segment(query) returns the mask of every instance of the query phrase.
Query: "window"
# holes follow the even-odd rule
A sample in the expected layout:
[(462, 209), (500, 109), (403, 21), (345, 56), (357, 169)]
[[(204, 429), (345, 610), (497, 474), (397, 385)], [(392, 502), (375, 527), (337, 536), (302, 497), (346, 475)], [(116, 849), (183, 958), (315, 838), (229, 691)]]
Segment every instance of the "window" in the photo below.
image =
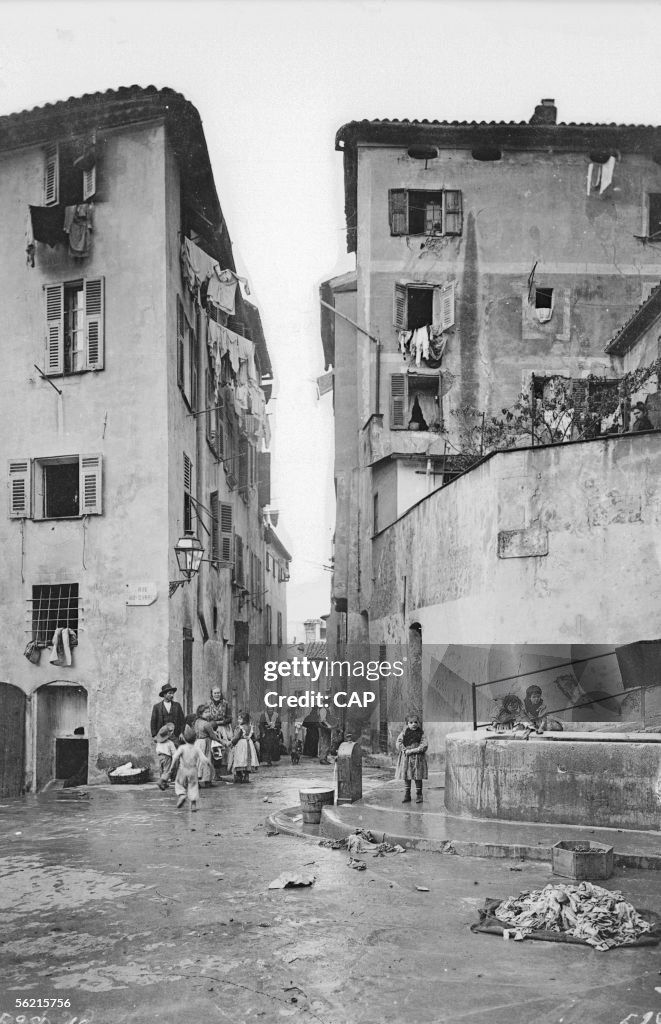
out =
[(177, 383), (188, 406), (193, 411), (197, 411), (198, 398), (197, 377), (197, 340), (195, 331), (188, 320), (181, 299), (177, 296)]
[(463, 216), (462, 191), (458, 190), (438, 190), (432, 191), (393, 189), (389, 191), (389, 214), (390, 230), (392, 235), (458, 235), (462, 234)]
[(51, 646), (56, 628), (68, 628), (77, 632), (79, 627), (79, 596), (77, 583), (38, 585), (32, 586), (32, 639), (38, 646)]
[(405, 429), (419, 431), (439, 431), (442, 427), (442, 415), (441, 394), (442, 374), (398, 374), (391, 374), (390, 383), (390, 429)]
[(46, 318), (46, 375), (72, 374), (85, 371), (102, 369), (104, 364), (104, 278), (95, 278), (45, 286)]
[(551, 319), (553, 311), (553, 288), (546, 288), (536, 287), (535, 290), (534, 300), (535, 316), (540, 323), (548, 322)]
[(183, 515), (184, 523), (184, 532), (192, 531), (193, 527), (193, 518), (192, 487), (193, 465), (189, 457), (184, 452), (183, 459), (184, 493), (184, 511)]
[(647, 236), (650, 240), (656, 240), (661, 241), (661, 193), (650, 193), (648, 196), (648, 213)]
[(102, 513), (102, 455), (78, 455), (41, 459), (9, 460), (10, 505), (9, 514), (11, 518), (56, 519), (70, 518)]
[(265, 608), (265, 642), (267, 646), (271, 646), (273, 642), (272, 633), (272, 611), (271, 606), (267, 604)]
[(418, 286), (399, 283), (395, 284), (393, 311), (393, 324), (397, 330), (415, 330), (421, 327), (430, 326), (438, 332), (443, 332), (455, 324), (455, 286), (453, 281), (441, 287), (430, 285)]
[(65, 206), (84, 203), (93, 198), (97, 189), (97, 177), (95, 143), (93, 139), (87, 138), (67, 143), (63, 142), (51, 144), (45, 149), (44, 164), (44, 205), (49, 206), (60, 204)]
[(282, 648), (283, 642), (283, 620), (281, 612), (277, 612), (277, 646)]

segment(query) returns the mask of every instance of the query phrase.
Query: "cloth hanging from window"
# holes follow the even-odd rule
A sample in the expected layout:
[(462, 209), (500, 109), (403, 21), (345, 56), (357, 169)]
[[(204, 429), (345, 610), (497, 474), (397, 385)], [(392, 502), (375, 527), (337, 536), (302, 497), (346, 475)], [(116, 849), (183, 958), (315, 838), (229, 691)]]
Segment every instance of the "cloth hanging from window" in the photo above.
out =
[(602, 194), (609, 188), (612, 183), (613, 176), (615, 165), (615, 156), (611, 155), (607, 161), (601, 166), (601, 171), (599, 193)]
[(230, 270), (222, 270), (217, 264), (207, 283), (207, 302), (230, 315), (234, 315), (236, 294), (237, 280)]
[(208, 280), (217, 265), (216, 261), (190, 239), (183, 237), (180, 253), (183, 277), (186, 284), (192, 294), (199, 299), (199, 287)]
[(34, 240), (45, 244), (52, 248), (59, 244), (63, 244), (66, 240), (64, 233), (64, 224), (65, 208), (61, 205), (43, 207), (30, 205), (29, 209), (31, 220), (32, 235)]
[(60, 665), (71, 666), (72, 662), (71, 653), (71, 648), (77, 641), (77, 637), (75, 631), (66, 627), (57, 627), (53, 635), (52, 642), (52, 650), (48, 661), (53, 664)]
[(545, 323), (550, 321), (553, 312), (552, 308), (548, 307), (541, 307), (535, 309), (535, 315), (539, 323)]
[(41, 651), (40, 649), (34, 641), (29, 640), (24, 650), (24, 655), (32, 664), (38, 664), (40, 659)]
[(63, 229), (69, 237), (69, 253), (76, 258), (83, 258), (89, 255), (91, 244), (91, 234), (93, 230), (93, 203), (69, 205), (65, 209)]

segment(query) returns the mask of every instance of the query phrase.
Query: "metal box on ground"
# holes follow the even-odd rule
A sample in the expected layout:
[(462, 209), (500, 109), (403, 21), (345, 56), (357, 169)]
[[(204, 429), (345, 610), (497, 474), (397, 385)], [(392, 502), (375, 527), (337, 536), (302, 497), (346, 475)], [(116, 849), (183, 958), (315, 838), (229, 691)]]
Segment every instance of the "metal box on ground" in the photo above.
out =
[(560, 841), (552, 846), (552, 869), (554, 874), (579, 881), (584, 880), (604, 880), (610, 878), (613, 872), (613, 848), (599, 843), (588, 841)]
[(346, 741), (339, 745), (336, 762), (337, 782), (337, 804), (350, 803), (362, 799), (362, 751), (359, 743)]

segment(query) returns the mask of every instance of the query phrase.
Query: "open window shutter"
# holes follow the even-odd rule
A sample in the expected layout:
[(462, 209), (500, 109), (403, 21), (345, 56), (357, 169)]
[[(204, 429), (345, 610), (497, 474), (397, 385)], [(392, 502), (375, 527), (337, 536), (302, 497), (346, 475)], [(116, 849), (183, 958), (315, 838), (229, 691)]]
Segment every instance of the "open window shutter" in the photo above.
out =
[(462, 192), (459, 190), (447, 190), (443, 193), (445, 217), (444, 230), (444, 234), (449, 235), (459, 235), (462, 233), (463, 217)]
[(435, 288), (433, 295), (433, 309), (432, 316), (434, 328), (441, 331), (445, 331), (455, 324), (455, 285), (453, 281), (440, 288)]
[(185, 329), (185, 321), (182, 301), (177, 297), (177, 383), (179, 387), (183, 388), (184, 384), (184, 351)]
[(406, 330), (408, 326), (408, 290), (406, 285), (396, 283), (394, 288), (393, 307), (393, 324), (397, 330)]
[(58, 203), (59, 199), (59, 157), (57, 144), (47, 147), (45, 154), (44, 181), (44, 205), (54, 205)]
[(235, 570), (234, 574), (236, 582), (244, 586), (243, 548), (243, 542), (242, 537), (236, 534), (234, 538), (235, 552)]
[(184, 489), (189, 495), (192, 491), (192, 462), (185, 452), (184, 454)]
[(408, 222), (408, 190), (394, 189), (389, 191), (389, 211), (390, 229), (392, 235), (403, 235), (408, 234), (409, 229)]
[(80, 490), (79, 509), (81, 515), (101, 514), (102, 510), (102, 455), (80, 455)]
[(249, 453), (248, 442), (246, 438), (241, 437), (239, 443), (239, 489), (246, 490), (249, 482), (248, 478), (249, 468)]
[(63, 285), (59, 284), (45, 287), (46, 301), (46, 374), (62, 374), (64, 369), (63, 356), (63, 305), (64, 295)]
[(102, 369), (104, 364), (104, 282), (103, 278), (85, 280), (84, 286), (85, 304), (85, 328), (86, 362), (87, 369)]
[(206, 438), (214, 454), (218, 455), (217, 442), (217, 415), (214, 407), (215, 403), (214, 391), (212, 375), (209, 369), (205, 370), (206, 418)]
[(218, 497), (218, 492), (215, 491), (210, 494), (210, 509), (212, 518), (211, 527), (211, 558), (213, 562), (219, 561), (220, 543), (219, 502)]
[(390, 378), (391, 388), (390, 417), (390, 429), (401, 429), (406, 427), (407, 393), (407, 382), (406, 375), (402, 374), (392, 374)]
[(96, 192), (96, 165), (94, 164), (89, 169), (83, 170), (83, 200), (86, 201), (92, 198)]
[(222, 460), (225, 456), (225, 447), (224, 414), (222, 404), (220, 397), (216, 400), (217, 404), (215, 411), (216, 437), (217, 437), (216, 446), (216, 453), (218, 458)]
[(219, 537), (220, 559), (222, 563), (231, 563), (233, 559), (233, 508), (231, 504), (220, 503)]
[(9, 465), (9, 517), (14, 518), (29, 518), (31, 514), (30, 465), (30, 459), (10, 460)]

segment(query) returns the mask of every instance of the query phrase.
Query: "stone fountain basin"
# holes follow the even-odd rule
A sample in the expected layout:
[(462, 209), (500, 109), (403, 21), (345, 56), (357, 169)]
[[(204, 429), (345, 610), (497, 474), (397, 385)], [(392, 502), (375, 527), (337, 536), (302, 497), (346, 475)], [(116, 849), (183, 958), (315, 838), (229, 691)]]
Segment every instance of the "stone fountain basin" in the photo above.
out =
[(476, 731), (447, 734), (446, 742), (445, 804), (448, 811), (459, 816), (529, 822), (541, 822), (627, 829), (659, 830), (661, 826), (661, 734), (581, 731), (531, 735), (526, 741), (480, 729)]

